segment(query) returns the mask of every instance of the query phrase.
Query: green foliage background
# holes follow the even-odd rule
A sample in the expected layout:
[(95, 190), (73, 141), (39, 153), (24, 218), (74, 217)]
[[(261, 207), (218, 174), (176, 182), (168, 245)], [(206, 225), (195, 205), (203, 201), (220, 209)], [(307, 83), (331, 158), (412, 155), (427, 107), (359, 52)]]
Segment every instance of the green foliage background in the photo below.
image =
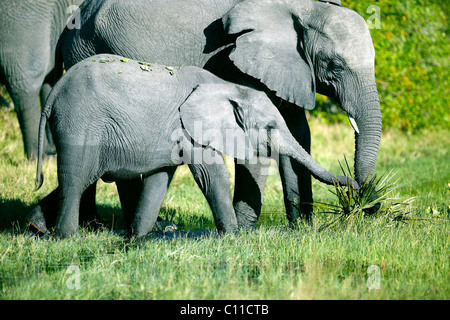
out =
[[(375, 22), (376, 8), (370, 6), (378, 6), (380, 17), (380, 28), (370, 29), (376, 52), (376, 73), (377, 85), (380, 97), (384, 128), (395, 127), (410, 131), (414, 131), (418, 129), (440, 127), (449, 127), (449, 79), (448, 71), (450, 59), (450, 44), (448, 22), (450, 2), (434, 0), (343, 0), (342, 4), (358, 12), (371, 25)], [(317, 110), (312, 113), (326, 121), (334, 121), (335, 117), (331, 112), (338, 110), (328, 98), (318, 95)], [(341, 120), (345, 117), (336, 117)]]

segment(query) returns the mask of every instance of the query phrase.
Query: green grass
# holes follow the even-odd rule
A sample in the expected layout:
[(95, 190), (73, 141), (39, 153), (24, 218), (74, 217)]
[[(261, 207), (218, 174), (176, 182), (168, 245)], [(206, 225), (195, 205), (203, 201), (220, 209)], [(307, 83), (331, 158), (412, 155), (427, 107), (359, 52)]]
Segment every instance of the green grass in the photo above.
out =
[[(449, 192), (450, 172), (448, 163), (450, 139), (447, 130), (423, 131), (411, 135), (395, 130), (383, 131), (376, 173), (396, 172), (398, 197), (417, 197), (410, 208), (414, 217), (427, 218), (403, 223), (366, 219), (360, 228), (319, 228), (334, 218), (318, 210), (312, 226), (300, 226), (296, 229), (288, 229), (283, 206), (281, 184), (275, 166), (266, 186), (262, 215), (256, 231), (218, 237), (215, 233), (201, 237), (182, 236), (174, 238), (149, 237), (141, 241), (128, 241), (112, 232), (121, 228), (123, 223), (117, 192), (112, 184), (99, 183), (97, 202), (107, 228), (93, 232), (83, 228), (78, 236), (62, 240), (37, 241), (22, 234), (23, 218), (36, 202), (56, 187), (56, 167), (54, 159), (43, 163), (44, 185), (38, 192), (34, 192), (35, 164), (23, 160), (22, 147), (17, 121), (13, 110), (2, 108), (0, 112), (0, 260), (0, 299), (285, 299), (446, 299), (450, 298), (449, 241)], [(174, 221), (181, 231), (200, 229), (214, 230), (212, 217), (206, 202), (186, 167), (179, 167), (160, 214)], [(340, 170), (338, 161), (352, 158), (354, 145), (351, 126), (343, 124), (323, 124), (316, 119), (310, 119), (313, 145), (312, 155), (323, 165), (337, 174)], [(313, 180), (315, 202), (336, 203), (337, 199), (328, 188)], [(372, 275), (367, 268), (376, 265), (380, 273), (380, 289), (369, 290), (367, 285)], [(79, 269), (79, 289), (73, 289), (73, 274), (70, 265)], [(231, 169), (230, 180), (234, 181)]]

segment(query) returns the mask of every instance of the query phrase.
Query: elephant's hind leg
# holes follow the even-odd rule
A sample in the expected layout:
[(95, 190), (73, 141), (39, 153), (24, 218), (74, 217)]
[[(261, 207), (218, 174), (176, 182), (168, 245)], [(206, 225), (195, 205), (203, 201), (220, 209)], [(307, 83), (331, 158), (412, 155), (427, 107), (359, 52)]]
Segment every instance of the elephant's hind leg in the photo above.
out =
[[(61, 191), (60, 186), (42, 199), (25, 218), (27, 222), (31, 224), (37, 232), (44, 233), (52, 229), (55, 227), (58, 214), (59, 203)], [(96, 205), (95, 201), (96, 183), (95, 183), (86, 189), (81, 198), (79, 221), (80, 225), (89, 225), (95, 221), (99, 221), (100, 219), (97, 213)]]
[(74, 235), (78, 232), (79, 224), (79, 213), (80, 201), (82, 193), (81, 187), (78, 185), (70, 185), (65, 182), (60, 191), (60, 208), (58, 216), (56, 223), (56, 235), (62, 238)]
[(57, 236), (61, 237), (65, 237), (73, 235), (78, 231), (79, 225), (80, 209), (81, 199), (85, 190), (101, 177), (101, 173), (96, 173), (96, 164), (99, 158), (98, 148), (88, 147), (70, 146), (66, 145), (59, 151), (58, 158), (58, 180), (60, 192), (58, 201), (60, 206), (56, 223), (55, 231)]

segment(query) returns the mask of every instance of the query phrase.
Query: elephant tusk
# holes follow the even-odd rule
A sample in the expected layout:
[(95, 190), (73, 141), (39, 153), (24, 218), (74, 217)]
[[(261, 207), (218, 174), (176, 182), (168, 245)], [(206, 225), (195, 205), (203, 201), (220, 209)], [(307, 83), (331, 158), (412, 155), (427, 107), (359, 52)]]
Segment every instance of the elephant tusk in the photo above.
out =
[(352, 116), (348, 114), (348, 116), (350, 123), (355, 131), (355, 132), (359, 134), (359, 129), (355, 120)]

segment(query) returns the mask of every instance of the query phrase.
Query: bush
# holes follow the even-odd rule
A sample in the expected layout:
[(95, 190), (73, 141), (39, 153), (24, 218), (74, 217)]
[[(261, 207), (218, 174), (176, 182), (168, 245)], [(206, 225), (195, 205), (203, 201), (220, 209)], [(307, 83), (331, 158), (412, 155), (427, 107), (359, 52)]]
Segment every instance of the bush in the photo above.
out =
[[(363, 0), (358, 1), (344, 0), (342, 4), (360, 13), (369, 24), (373, 23), (374, 12), (368, 8), (374, 5), (379, 8), (380, 16), (380, 28), (370, 29), (376, 52), (376, 73), (377, 85), (380, 97), (384, 128), (395, 127), (411, 131), (424, 128), (441, 127), (448, 127), (450, 118), (449, 113), (449, 95), (448, 70), (450, 58), (449, 32), (447, 21), (449, 14), (449, 4), (445, 1), (423, 0), (383, 0), (375, 1)], [(335, 117), (329, 114), (334, 109), (333, 102), (325, 97), (319, 96), (317, 100), (317, 110), (312, 114), (327, 120)]]

